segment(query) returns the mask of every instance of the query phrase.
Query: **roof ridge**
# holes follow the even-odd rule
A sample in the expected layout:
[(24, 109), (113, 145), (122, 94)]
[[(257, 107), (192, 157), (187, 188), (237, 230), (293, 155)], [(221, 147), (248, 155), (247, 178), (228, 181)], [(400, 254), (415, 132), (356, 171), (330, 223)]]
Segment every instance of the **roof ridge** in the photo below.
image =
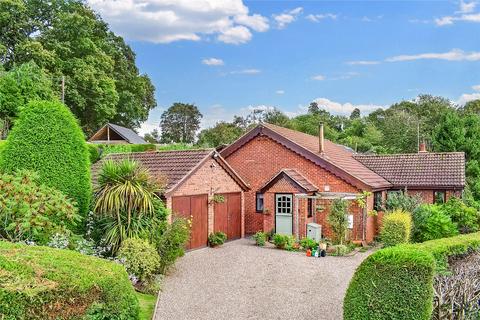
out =
[(354, 157), (386, 157), (403, 156), (424, 155), (434, 155), (455, 154), (465, 154), (465, 152), (461, 151), (455, 151), (453, 152), (419, 152), (405, 153), (385, 154), (368, 154), (356, 153), (355, 152)]

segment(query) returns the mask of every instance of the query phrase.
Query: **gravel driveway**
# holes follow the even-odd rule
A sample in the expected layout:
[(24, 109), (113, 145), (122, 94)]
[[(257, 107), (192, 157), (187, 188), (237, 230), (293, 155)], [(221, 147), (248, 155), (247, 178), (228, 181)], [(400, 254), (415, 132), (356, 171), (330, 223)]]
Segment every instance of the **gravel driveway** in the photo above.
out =
[(355, 269), (369, 253), (359, 253), (350, 257), (340, 257), (310, 258), (301, 253), (283, 251), (272, 248), (260, 248), (253, 245), (253, 240), (242, 239), (227, 243), (218, 249), (207, 248), (189, 252), (177, 262), (176, 269), (166, 278), (157, 304), (156, 319), (324, 319), (342, 319), (342, 302), (346, 289)]

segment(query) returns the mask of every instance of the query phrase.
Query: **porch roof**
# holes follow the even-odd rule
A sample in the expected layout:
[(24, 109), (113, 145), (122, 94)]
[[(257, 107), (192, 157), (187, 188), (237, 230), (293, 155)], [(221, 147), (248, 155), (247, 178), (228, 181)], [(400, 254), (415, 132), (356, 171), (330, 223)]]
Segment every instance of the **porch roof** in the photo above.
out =
[(295, 184), (301, 189), (305, 192), (309, 193), (318, 191), (319, 189), (312, 183), (306, 178), (294, 169), (282, 169), (269, 180), (261, 187), (259, 191), (263, 193), (267, 190), (278, 181), (283, 178), (285, 178)]

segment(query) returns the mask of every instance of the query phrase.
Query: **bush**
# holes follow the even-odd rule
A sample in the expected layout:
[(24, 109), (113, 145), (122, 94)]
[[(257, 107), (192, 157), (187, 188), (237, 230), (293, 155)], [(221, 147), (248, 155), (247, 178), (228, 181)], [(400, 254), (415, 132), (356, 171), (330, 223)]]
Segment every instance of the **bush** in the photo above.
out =
[(264, 246), (266, 242), (267, 235), (263, 232), (259, 231), (254, 235), (253, 234), (253, 238), (256, 242), (256, 245), (259, 246)]
[(459, 233), (469, 233), (479, 231), (480, 217), (479, 212), (473, 207), (468, 206), (458, 198), (452, 197), (442, 206), (443, 211), (451, 218), (452, 222), (456, 223)]
[(286, 235), (276, 234), (273, 236), (273, 240), (276, 247), (280, 249), (292, 249), (295, 239), (290, 235)]
[(135, 276), (139, 281), (144, 282), (150, 280), (159, 267), (160, 263), (160, 258), (154, 246), (153, 246), (146, 240), (136, 238), (132, 238), (124, 241), (118, 253), (118, 257), (125, 266), (128, 273)]
[(36, 171), (39, 175), (39, 182), (59, 190), (76, 201), (80, 213), (83, 217), (88, 211), (91, 199), (90, 163), (89, 156), (83, 133), (71, 111), (64, 105), (59, 102), (33, 101), (21, 110), (19, 117), (8, 137), (7, 144), (1, 155), (0, 166), (5, 172), (10, 173), (16, 170), (25, 169)]
[(412, 212), (419, 206), (423, 203), (422, 197), (418, 194), (413, 196), (409, 195), (405, 190), (405, 192), (401, 191), (402, 192), (391, 192), (389, 193), (385, 202), (385, 209), (388, 211), (394, 211), (398, 210), (408, 212)]
[(225, 233), (218, 231), (216, 232), (210, 233), (208, 237), (208, 242), (211, 247), (215, 247), (224, 244), (227, 239), (227, 235)]
[(348, 201), (341, 199), (335, 199), (332, 203), (330, 212), (327, 217), (327, 221), (331, 228), (334, 238), (335, 243), (343, 244), (345, 240), (348, 226), (348, 215), (347, 217)]
[(442, 210), (442, 206), (438, 205), (430, 205), (424, 204), (416, 209), (413, 214), (413, 240), (416, 242), (420, 242), (447, 237), (450, 237), (458, 234), (457, 226), (446, 213)]
[(329, 250), (331, 255), (336, 256), (344, 256), (352, 251), (351, 247), (344, 245), (334, 245), (329, 248)]
[(382, 228), (380, 234), (380, 238), (383, 243), (385, 247), (394, 246), (398, 244), (407, 243), (410, 241), (410, 236), (412, 228), (412, 219), (411, 215), (412, 214), (398, 210), (385, 215), (382, 222)]
[(46, 244), (56, 232), (64, 233), (67, 227), (75, 224), (79, 219), (74, 203), (59, 191), (39, 183), (39, 179), (38, 174), (23, 170), (9, 174), (0, 174), (0, 236), (11, 241), (30, 240), (40, 244)]
[(344, 300), (344, 320), (359, 319), (369, 319), (373, 320), (388, 319), (413, 319), (426, 320), (431, 318), (433, 303), (433, 281), (435, 273), (446, 269), (448, 257), (480, 249), (480, 233), (476, 233), (449, 238), (429, 241), (423, 243), (400, 245), (380, 250), (365, 259), (357, 269), (351, 281)]
[(167, 225), (164, 232), (157, 238), (156, 238), (154, 243), (160, 257), (160, 262), (159, 273), (165, 274), (178, 258), (184, 255), (185, 245), (189, 241), (190, 233), (190, 229), (187, 220), (182, 218), (175, 218), (172, 223)]
[(55, 249), (38, 246), (29, 246), (0, 241), (0, 318), (11, 319), (83, 319), (87, 320), (106, 319), (138, 319), (139, 308), (137, 298), (123, 266), (106, 260), (83, 255), (73, 251)]
[(313, 249), (317, 247), (318, 245), (318, 244), (315, 240), (305, 237), (300, 240), (300, 246), (305, 250)]
[(93, 164), (97, 162), (100, 158), (101, 151), (98, 145), (89, 143), (87, 145), (89, 153), (89, 159), (91, 164)]
[(98, 147), (101, 151), (101, 156), (103, 157), (109, 154), (116, 153), (125, 153), (142, 152), (156, 150), (156, 146), (153, 144), (97, 144)]

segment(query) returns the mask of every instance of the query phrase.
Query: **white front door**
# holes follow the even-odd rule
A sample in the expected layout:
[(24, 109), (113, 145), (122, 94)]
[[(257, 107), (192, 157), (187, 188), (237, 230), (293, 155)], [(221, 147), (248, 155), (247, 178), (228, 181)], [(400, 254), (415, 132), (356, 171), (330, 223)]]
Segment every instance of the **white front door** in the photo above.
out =
[(275, 194), (275, 233), (279, 234), (292, 235), (293, 227), (293, 194)]

